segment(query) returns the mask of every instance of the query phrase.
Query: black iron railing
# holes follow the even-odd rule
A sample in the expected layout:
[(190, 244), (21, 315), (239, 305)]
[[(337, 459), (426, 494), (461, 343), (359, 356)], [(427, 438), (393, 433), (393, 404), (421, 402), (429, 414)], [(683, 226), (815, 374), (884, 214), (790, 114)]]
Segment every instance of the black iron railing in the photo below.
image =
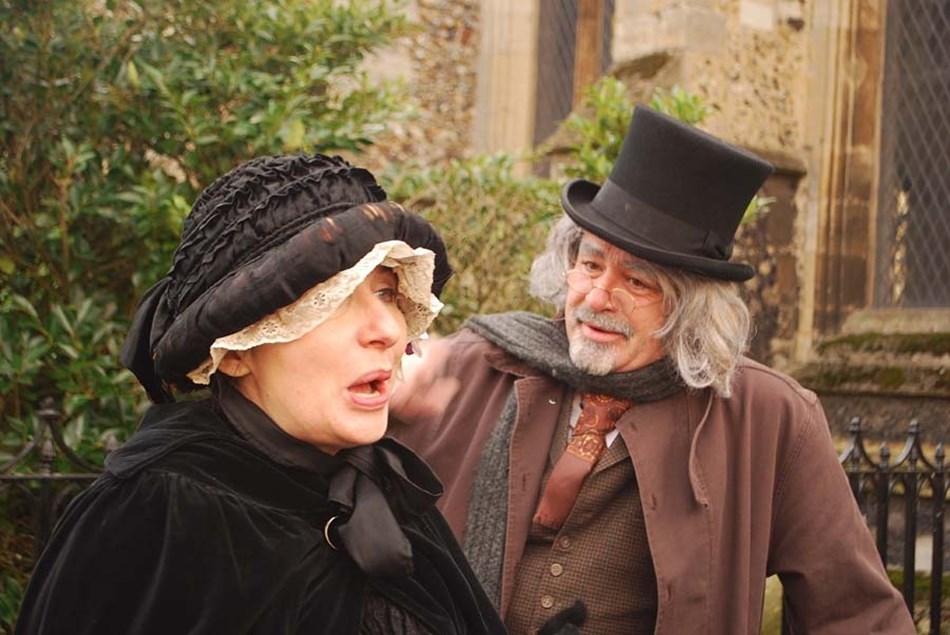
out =
[[(893, 462), (889, 446), (885, 442), (875, 451), (864, 438), (860, 419), (856, 417), (849, 423), (846, 446), (839, 458), (849, 480), (853, 494), (875, 538), (878, 553), (890, 572), (897, 573), (895, 582), (916, 622), (926, 628), (926, 632), (937, 635), (941, 632), (944, 582), (943, 577), (946, 568), (945, 541), (945, 513), (948, 485), (945, 451), (942, 443), (934, 447), (932, 461), (924, 454), (918, 421), (911, 421), (902, 450)], [(918, 543), (929, 537), (931, 553), (925, 575), (919, 580)], [(915, 596), (918, 584), (929, 577), (929, 597), (918, 603)], [(784, 620), (783, 633), (796, 633), (795, 627)]]
[(914, 613), (915, 601), (918, 541), (923, 534), (931, 538), (929, 615), (930, 633), (941, 633), (941, 611), (943, 600), (943, 575), (945, 567), (944, 542), (945, 533), (944, 516), (948, 491), (944, 449), (942, 443), (937, 445), (933, 453), (933, 461), (927, 458), (922, 447), (918, 421), (911, 421), (903, 449), (892, 463), (888, 444), (881, 444), (876, 461), (866, 447), (859, 418), (853, 418), (849, 425), (847, 445), (840, 458), (849, 479), (855, 498), (875, 533), (878, 552), (886, 566), (900, 562), (901, 592), (909, 609)]
[[(52, 401), (46, 401), (38, 412), (38, 426), (34, 437), (11, 459), (0, 467), (0, 484), (20, 493), (29, 504), (34, 526), (34, 557), (38, 556), (45, 546), (59, 516), (72, 497), (97, 478), (102, 468), (87, 461), (73, 452), (63, 438), (63, 431), (66, 421), (61, 413), (53, 407)], [(115, 436), (106, 437), (106, 453), (112, 452), (118, 445)], [(63, 459), (70, 466), (67, 471), (53, 470)]]

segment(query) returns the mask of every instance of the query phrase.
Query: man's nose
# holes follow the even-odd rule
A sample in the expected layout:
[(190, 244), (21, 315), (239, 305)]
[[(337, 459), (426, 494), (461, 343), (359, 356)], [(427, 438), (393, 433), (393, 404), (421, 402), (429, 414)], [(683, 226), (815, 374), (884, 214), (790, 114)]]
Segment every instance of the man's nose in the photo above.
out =
[(613, 304), (612, 293), (607, 289), (598, 285), (592, 285), (586, 296), (586, 302), (591, 309), (595, 311), (603, 311), (609, 308), (614, 309), (618, 308)]

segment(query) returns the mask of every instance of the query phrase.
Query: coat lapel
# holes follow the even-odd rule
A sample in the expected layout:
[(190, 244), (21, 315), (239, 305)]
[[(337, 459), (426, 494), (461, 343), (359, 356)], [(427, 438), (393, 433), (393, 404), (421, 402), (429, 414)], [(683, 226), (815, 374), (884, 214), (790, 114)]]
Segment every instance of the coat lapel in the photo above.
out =
[(658, 402), (639, 404), (621, 418), (618, 427), (632, 459), (641, 496), (647, 532), (655, 567), (659, 600), (656, 633), (664, 632), (664, 625), (684, 610), (695, 616), (707, 616), (710, 581), (708, 569), (695, 567), (695, 563), (712, 561), (710, 528), (712, 524), (711, 510), (696, 501), (689, 481), (689, 460), (692, 432), (696, 427), (698, 414), (692, 401), (685, 391)]
[(545, 376), (535, 376), (516, 380), (514, 386), (517, 402), (516, 422), (512, 436), (509, 463), (508, 513), (506, 529), (506, 541), (501, 594), (501, 615), (505, 614), (515, 578), (516, 566), (521, 558), (537, 502), (537, 498), (556, 428), (561, 405), (566, 396), (564, 387)]

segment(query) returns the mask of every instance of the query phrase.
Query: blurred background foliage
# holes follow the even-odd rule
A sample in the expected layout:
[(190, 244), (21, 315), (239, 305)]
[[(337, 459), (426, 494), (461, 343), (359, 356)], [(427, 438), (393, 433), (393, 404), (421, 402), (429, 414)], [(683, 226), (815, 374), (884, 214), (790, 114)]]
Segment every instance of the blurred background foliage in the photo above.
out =
[[(213, 179), (251, 157), (281, 152), (341, 152), (356, 159), (392, 121), (411, 115), (412, 96), (399, 86), (370, 83), (361, 70), (366, 57), (411, 31), (396, 2), (341, 2), (302, 0), (45, 0), (0, 0), (0, 391), (0, 470), (37, 431), (40, 405), (48, 398), (62, 414), (64, 441), (80, 458), (100, 464), (108, 438), (127, 439), (146, 405), (144, 393), (116, 358), (138, 297), (165, 272), (190, 203)], [(437, 165), (410, 163), (389, 166), (379, 177), (392, 198), (427, 216), (443, 232), (457, 274), (444, 291), (445, 310), (435, 330), (451, 333), (471, 314), (518, 309), (545, 310), (531, 302), (524, 290), (532, 257), (542, 248), (549, 224), (560, 215), (559, 192), (562, 182), (530, 174), (531, 165), (546, 158), (539, 156), (484, 156)], [(622, 83), (609, 77), (588, 89), (582, 108), (565, 123), (576, 142), (559, 159), (560, 175), (603, 181), (619, 150), (633, 106)], [(30, 565), (28, 512), (0, 491), (0, 634), (12, 624)], [(695, 124), (706, 115), (698, 98), (677, 89), (656, 95), (653, 106)], [(72, 470), (63, 462), (53, 469)]]
[(196, 195), (215, 178), (249, 157), (273, 153), (309, 150), (359, 152), (394, 118), (400, 116), (390, 87), (372, 87), (358, 69), (367, 54), (406, 32), (409, 25), (389, 3), (346, 3), (281, 0), (202, 1), (0, 0), (0, 357), (0, 409), (3, 415), (3, 445), (15, 444), (31, 430), (32, 411), (44, 397), (53, 397), (78, 432), (70, 437), (79, 444), (105, 427), (129, 424), (142, 399), (130, 375), (119, 368), (115, 355), (138, 296), (168, 268), (182, 220)]
[(517, 176), (516, 157), (505, 155), (488, 157), (484, 156), (428, 168), (411, 165), (395, 166), (381, 176), (390, 197), (425, 216), (439, 229), (444, 238), (455, 274), (441, 295), (445, 306), (434, 324), (434, 330), (444, 334), (454, 332), (468, 316), (478, 313), (489, 313), (517, 309), (544, 310), (527, 296), (527, 276), (533, 257), (543, 246), (550, 223), (560, 215), (559, 188), (556, 182), (534, 176)]

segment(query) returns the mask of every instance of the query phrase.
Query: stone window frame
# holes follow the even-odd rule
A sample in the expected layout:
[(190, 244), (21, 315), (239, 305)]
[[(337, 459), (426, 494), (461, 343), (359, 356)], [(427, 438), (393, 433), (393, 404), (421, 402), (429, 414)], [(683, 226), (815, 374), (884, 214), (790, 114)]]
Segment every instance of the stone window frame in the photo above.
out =
[[(887, 0), (829, 0), (812, 4), (812, 57), (816, 66), (809, 93), (809, 143), (819, 168), (818, 177), (809, 183), (809, 196), (817, 202), (816, 232), (806, 238), (805, 250), (814, 250), (812, 289), (803, 289), (814, 297), (813, 311), (801, 324), (806, 340), (859, 332), (896, 333), (950, 332), (950, 309), (873, 308), (877, 209), (879, 186), (880, 129)], [(826, 60), (822, 69), (817, 60)]]

